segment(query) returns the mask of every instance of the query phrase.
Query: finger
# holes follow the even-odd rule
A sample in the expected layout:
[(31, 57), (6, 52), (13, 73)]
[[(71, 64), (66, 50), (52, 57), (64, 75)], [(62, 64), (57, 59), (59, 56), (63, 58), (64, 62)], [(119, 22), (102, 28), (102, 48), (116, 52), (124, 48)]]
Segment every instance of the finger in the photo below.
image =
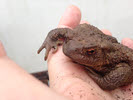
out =
[(6, 53), (3, 45), (0, 40), (0, 57), (6, 56)]
[(111, 32), (109, 30), (103, 29), (101, 30), (104, 34), (112, 36)]
[(59, 23), (58, 27), (68, 27), (73, 28), (77, 26), (80, 22), (81, 17), (81, 13), (79, 8), (73, 5), (72, 5), (68, 7), (61, 18)]
[(129, 38), (125, 38), (122, 40), (122, 44), (129, 47), (129, 48), (133, 49), (133, 40)]

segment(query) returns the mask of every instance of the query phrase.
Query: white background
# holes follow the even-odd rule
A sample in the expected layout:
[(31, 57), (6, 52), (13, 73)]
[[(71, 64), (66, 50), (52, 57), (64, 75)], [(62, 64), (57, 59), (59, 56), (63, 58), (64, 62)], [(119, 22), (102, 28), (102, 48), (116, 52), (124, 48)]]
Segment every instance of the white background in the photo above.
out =
[(82, 19), (87, 21), (101, 29), (107, 29), (111, 31), (114, 37), (115, 36), (120, 42), (122, 38), (127, 37), (133, 38), (133, 0), (0, 0), (0, 39), (3, 43), (9, 57), (12, 59), (23, 68), (29, 72), (33, 72), (42, 70), (46, 69), (47, 65), (46, 62), (43, 61), (44, 51), (39, 55), (36, 53), (38, 49), (44, 40), (48, 32), (52, 29), (57, 27), (60, 18), (63, 13), (68, 6), (72, 4), (76, 5), (81, 9), (82, 13)]

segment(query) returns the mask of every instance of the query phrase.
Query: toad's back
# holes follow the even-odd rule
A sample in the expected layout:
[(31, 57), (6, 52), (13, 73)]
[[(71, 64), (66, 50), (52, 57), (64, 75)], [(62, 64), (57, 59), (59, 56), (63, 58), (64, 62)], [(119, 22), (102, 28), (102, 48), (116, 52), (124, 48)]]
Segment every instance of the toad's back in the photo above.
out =
[(118, 43), (116, 39), (115, 37), (114, 39), (114, 37), (103, 34), (104, 33), (97, 28), (91, 25), (85, 24), (81, 24), (74, 29), (74, 33), (75, 33), (73, 38), (77, 38), (75, 39), (79, 38), (79, 40), (84, 40), (89, 41), (92, 40), (90, 41), (96, 40), (93, 42), (101, 42), (108, 41), (114, 43)]

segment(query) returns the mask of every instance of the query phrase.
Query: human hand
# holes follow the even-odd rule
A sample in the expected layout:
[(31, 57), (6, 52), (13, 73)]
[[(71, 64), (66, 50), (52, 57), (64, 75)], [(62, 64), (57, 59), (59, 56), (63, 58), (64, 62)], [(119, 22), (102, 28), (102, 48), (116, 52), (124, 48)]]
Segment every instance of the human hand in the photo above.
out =
[[(11, 60), (8, 58), (1, 43), (0, 44), (0, 84), (1, 82), (0, 89), (0, 100), (45, 100), (69, 100), (61, 95), (64, 95), (73, 99), (76, 100), (92, 100), (96, 99), (100, 100), (105, 99), (109, 100), (126, 98), (127, 100), (128, 98), (132, 99), (131, 95), (129, 94), (132, 94), (132, 87), (130, 87), (131, 90), (127, 89), (129, 88), (123, 89), (118, 89), (114, 91), (110, 92), (111, 91), (104, 91), (99, 88), (93, 81), (84, 71), (81, 67), (82, 66), (73, 63), (62, 53), (62, 49), (60, 48), (57, 53), (53, 54), (50, 55), (48, 61), (48, 66), (50, 78), (50, 86), (52, 89), (49, 88), (40, 82), (38, 81), (26, 72)], [(67, 10), (63, 16), (59, 24), (59, 27), (68, 27), (73, 28), (77, 26), (80, 22), (80, 18), (81, 16), (80, 11), (77, 7), (73, 6), (72, 6), (67, 9)], [(133, 41), (129, 39), (123, 39), (122, 43), (130, 47), (132, 47)], [(112, 35), (106, 30), (104, 30), (104, 33)], [(55, 93), (56, 90), (59, 94)], [(58, 63), (56, 62), (61, 61)]]
[[(73, 99), (74, 100), (94, 100), (96, 99), (101, 100), (106, 99), (108, 100), (128, 98), (132, 99), (132, 96), (128, 96), (133, 92), (127, 90), (130, 88), (120, 88), (113, 91), (105, 91), (100, 88), (99, 87), (85, 72), (81, 65), (76, 64), (72, 62), (69, 58), (64, 55), (62, 51), (62, 50), (61, 46), (58, 51), (54, 54), (50, 53), (50, 54), (48, 58), (48, 67), (50, 82), (50, 87), (52, 88), (61, 94), (62, 94)], [(77, 26), (78, 24), (87, 22), (80, 21), (81, 17), (81, 13), (79, 9), (78, 8), (74, 6), (70, 6), (66, 11), (62, 17), (59, 23), (58, 27), (64, 27), (73, 28)], [(133, 41), (130, 39), (126, 39), (123, 39), (122, 43), (132, 48), (133, 48)], [(102, 30), (103, 32), (104, 33), (108, 35), (112, 35), (111, 34), (108, 30)]]

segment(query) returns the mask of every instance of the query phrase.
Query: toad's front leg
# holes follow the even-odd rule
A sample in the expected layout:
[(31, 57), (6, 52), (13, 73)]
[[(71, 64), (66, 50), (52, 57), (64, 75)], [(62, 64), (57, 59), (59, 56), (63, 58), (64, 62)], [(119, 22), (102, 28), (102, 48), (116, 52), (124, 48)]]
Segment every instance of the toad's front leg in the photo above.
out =
[(38, 54), (45, 48), (46, 50), (45, 56), (45, 60), (47, 60), (48, 55), (50, 50), (52, 49), (50, 48), (53, 48), (53, 52), (56, 52), (58, 49), (58, 45), (62, 45), (66, 38), (71, 38), (69, 37), (70, 35), (73, 31), (71, 29), (65, 28), (57, 28), (49, 32), (45, 40), (40, 48), (39, 47)]
[(133, 81), (133, 72), (131, 68), (128, 64), (122, 63), (121, 63), (117, 65), (115, 70), (113, 70), (108, 74), (102, 77), (95, 74), (91, 72), (88, 73), (91, 78), (103, 89), (106, 90), (113, 90), (119, 87), (127, 85)]

